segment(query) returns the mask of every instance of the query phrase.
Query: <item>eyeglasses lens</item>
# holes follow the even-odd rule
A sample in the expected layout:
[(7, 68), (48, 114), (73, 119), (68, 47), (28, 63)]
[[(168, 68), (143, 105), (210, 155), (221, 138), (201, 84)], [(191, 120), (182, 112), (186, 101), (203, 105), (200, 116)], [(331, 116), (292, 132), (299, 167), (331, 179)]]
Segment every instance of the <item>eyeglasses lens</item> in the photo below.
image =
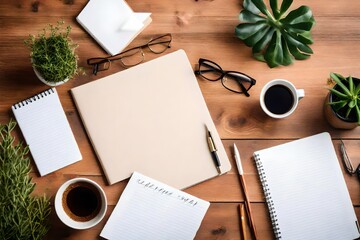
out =
[(171, 41), (171, 35), (164, 35), (164, 36), (156, 38), (150, 41), (148, 44), (149, 49), (154, 53), (161, 53), (168, 49), (169, 48)]
[(223, 75), (223, 72), (221, 68), (213, 63), (211, 62), (205, 61), (201, 63), (200, 62), (199, 71), (201, 75), (201, 76), (208, 80), (212, 81), (216, 81), (220, 79)]
[(241, 87), (241, 83), (245, 89), (248, 90), (251, 86), (251, 79), (250, 79), (246, 76), (240, 73), (234, 72), (230, 72), (225, 75), (222, 80), (223, 85), (227, 88), (237, 92), (244, 92), (244, 91)]
[(137, 48), (126, 52), (123, 54), (121, 54), (121, 60), (122, 64), (126, 67), (129, 67), (134, 66), (144, 61), (144, 54), (141, 48)]

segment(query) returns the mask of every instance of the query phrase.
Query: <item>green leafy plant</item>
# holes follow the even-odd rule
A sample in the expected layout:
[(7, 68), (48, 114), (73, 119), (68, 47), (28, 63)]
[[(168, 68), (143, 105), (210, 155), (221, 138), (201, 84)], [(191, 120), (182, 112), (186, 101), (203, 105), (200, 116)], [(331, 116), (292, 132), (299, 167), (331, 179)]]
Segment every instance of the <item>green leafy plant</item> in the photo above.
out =
[(48, 231), (49, 227), (48, 222), (48, 217), (51, 211), (49, 201), (45, 196), (41, 197), (30, 196), (35, 187), (35, 183), (32, 183), (32, 179), (29, 175), (30, 169), (30, 160), (26, 155), (28, 152), (28, 147), (23, 147), (21, 143), (14, 144), (15, 139), (11, 133), (17, 124), (11, 120), (7, 125), (0, 125), (0, 213), (0, 239), (20, 239), (24, 240), (29, 239), (42, 239)]
[(268, 66), (272, 68), (281, 65), (287, 66), (293, 63), (294, 59), (301, 60), (308, 59), (313, 52), (308, 45), (314, 43), (310, 31), (315, 22), (312, 12), (308, 6), (302, 6), (286, 14), (291, 5), (294, 0), (283, 0), (279, 9), (277, 0), (269, 0), (272, 13), (268, 10), (263, 0), (244, 0), (243, 5), (244, 9), (240, 13), (239, 18), (241, 22), (235, 29), (236, 34), (247, 46), (252, 47), (253, 56), (258, 60), (267, 62)]
[(337, 84), (333, 88), (329, 88), (329, 90), (332, 94), (336, 96), (329, 104), (332, 105), (333, 111), (340, 113), (342, 110), (344, 115), (343, 117), (348, 118), (353, 114), (357, 121), (358, 125), (360, 125), (360, 81), (355, 82), (351, 76), (346, 78), (341, 75), (337, 73), (330, 73), (330, 78)]
[(78, 57), (75, 53), (75, 49), (78, 45), (73, 43), (69, 36), (71, 30), (71, 26), (63, 27), (64, 21), (59, 21), (56, 26), (50, 24), (41, 31), (37, 36), (33, 35), (29, 35), (28, 39), (25, 40), (25, 45), (27, 45), (31, 51), (30, 56), (32, 60), (32, 63), (35, 68), (47, 82), (54, 83), (60, 82), (71, 78), (79, 72), (77, 64)]

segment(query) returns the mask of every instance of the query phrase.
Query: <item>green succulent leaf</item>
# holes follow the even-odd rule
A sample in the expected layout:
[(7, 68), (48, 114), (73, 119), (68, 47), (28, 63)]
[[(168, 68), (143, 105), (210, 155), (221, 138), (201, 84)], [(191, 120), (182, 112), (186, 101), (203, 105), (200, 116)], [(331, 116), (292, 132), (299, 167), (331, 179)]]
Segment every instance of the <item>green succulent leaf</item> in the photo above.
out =
[(244, 10), (240, 13), (239, 18), (239, 20), (242, 22), (255, 23), (259, 21), (266, 21), (266, 18), (262, 16), (257, 15), (248, 10)]
[(254, 14), (259, 14), (260, 12), (260, 10), (253, 4), (251, 0), (244, 0), (243, 5), (244, 9), (245, 9), (253, 13)]
[(273, 35), (273, 36), (265, 53), (264, 58), (269, 65), (271, 67), (275, 67), (281, 64), (283, 60), (282, 47), (281, 39), (281, 35), (277, 30)]
[(309, 7), (305, 6), (302, 6), (292, 11), (284, 18), (280, 20), (282, 23), (297, 24), (295, 23), (307, 22), (314, 23), (314, 19), (312, 13), (312, 12)]
[(348, 83), (349, 81), (349, 90), (352, 94), (354, 91), (354, 85), (353, 81), (352, 76), (349, 76), (348, 80), (349, 79)]
[(254, 58), (261, 61), (265, 61), (271, 68), (281, 65), (288, 66), (295, 60), (303, 60), (309, 58), (313, 51), (308, 45), (314, 43), (310, 32), (315, 22), (312, 12), (308, 6), (302, 6), (286, 14), (294, 0), (283, 0), (279, 8), (279, 0), (269, 0), (271, 13), (267, 8), (263, 0), (244, 0), (243, 4), (244, 8), (239, 15), (240, 24), (236, 27), (235, 32), (237, 36), (248, 46), (253, 48), (252, 52)]
[(352, 108), (349, 107), (346, 112), (345, 117), (348, 118), (352, 109)]
[(278, 1), (276, 0), (270, 0), (270, 5), (274, 16), (277, 20), (280, 16), (280, 10), (278, 8)]
[(289, 50), (296, 60), (304, 60), (309, 58), (310, 56), (311, 55), (300, 52), (296, 46), (291, 43), (288, 42), (288, 46)]
[(328, 90), (337, 96), (341, 98), (347, 98), (347, 95), (333, 88), (332, 88)]
[(240, 39), (244, 40), (250, 37), (255, 34), (262, 28), (267, 25), (263, 22), (259, 22), (252, 24), (253, 23), (248, 23), (240, 24), (239, 27), (236, 28), (236, 33)]
[(283, 41), (282, 39), (283, 59), (283, 63), (281, 63), (285, 66), (286, 66), (290, 65), (293, 61), (294, 57), (291, 54), (289, 50), (287, 42), (283, 39), (283, 38), (282, 36)]
[(356, 95), (359, 99), (360, 97), (360, 84), (359, 82), (354, 91), (355, 97)]
[(313, 43), (313, 40), (310, 32), (304, 32), (302, 33), (297, 35), (298, 38), (300, 42), (304, 42), (303, 43), (308, 45)]
[(252, 2), (256, 7), (256, 8), (260, 10), (260, 12), (264, 14), (264, 15), (268, 15), (269, 13), (265, 4), (262, 0), (251, 0)]
[(297, 36), (290, 33), (283, 33), (284, 37), (287, 39), (288, 43), (293, 45), (301, 51), (308, 54), (312, 54), (313, 52), (311, 48), (310, 47), (299, 40), (298, 41)]
[(313, 23), (309, 22), (300, 22), (302, 23), (290, 24), (283, 24), (286, 26), (291, 29), (291, 31), (295, 32), (300, 33), (308, 31), (310, 31), (313, 25)]
[[(330, 76), (343, 91), (345, 93), (341, 93), (346, 96), (350, 96), (352, 95), (348, 88), (346, 87), (342, 81), (347, 81), (343, 79), (345, 79), (345, 78), (338, 74), (332, 73), (331, 72)], [(339, 93), (341, 92), (334, 90), (336, 89), (332, 89), (331, 92), (335, 91)]]
[(283, 14), (288, 10), (291, 5), (293, 1), (294, 0), (283, 0), (283, 1), (280, 8), (280, 13)]
[(357, 119), (358, 121), (358, 125), (360, 125), (360, 110), (358, 105), (355, 106), (355, 107)]
[(276, 29), (270, 28), (269, 29), (263, 37), (254, 45), (252, 51), (255, 58), (255, 55), (257, 55), (261, 54), (262, 49), (269, 43)]
[(337, 111), (346, 106), (348, 103), (346, 100), (342, 100), (334, 102), (328, 103), (333, 106), (334, 110)]
[(254, 34), (248, 38), (244, 40), (244, 43), (248, 46), (252, 47), (253, 46), (260, 40), (261, 40), (268, 31), (270, 27), (266, 25), (264, 25), (261, 29)]
[(357, 102), (357, 100), (355, 99), (351, 101), (350, 101), (348, 105), (350, 109), (354, 108), (356, 106)]

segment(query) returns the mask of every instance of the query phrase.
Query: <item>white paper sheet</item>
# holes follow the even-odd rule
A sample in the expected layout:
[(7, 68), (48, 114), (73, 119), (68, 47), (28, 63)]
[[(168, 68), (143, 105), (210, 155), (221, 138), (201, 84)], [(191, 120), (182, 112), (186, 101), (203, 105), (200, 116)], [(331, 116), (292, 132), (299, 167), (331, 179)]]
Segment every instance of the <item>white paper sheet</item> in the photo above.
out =
[(204, 216), (210, 204), (209, 202), (200, 199), (136, 172), (134, 172), (128, 183), (107, 223), (101, 233), (102, 237), (113, 240), (120, 239), (132, 240), (151, 239), (163, 240), (168, 239), (188, 240), (194, 238)]

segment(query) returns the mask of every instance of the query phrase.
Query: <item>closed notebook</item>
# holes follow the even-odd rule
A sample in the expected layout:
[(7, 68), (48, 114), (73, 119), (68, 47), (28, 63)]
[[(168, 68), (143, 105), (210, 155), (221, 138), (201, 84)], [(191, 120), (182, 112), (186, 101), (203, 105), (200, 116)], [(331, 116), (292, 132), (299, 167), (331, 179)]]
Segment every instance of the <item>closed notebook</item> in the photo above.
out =
[(63, 109), (56, 90), (55, 88), (51, 88), (13, 105), (12, 110), (26, 142), (29, 146), (30, 152), (34, 160), (38, 170), (41, 176), (48, 174), (82, 159), (82, 157), (75, 139)]
[(231, 166), (221, 141), (208, 110), (190, 63), (184, 51), (180, 50), (174, 52), (84, 85), (71, 89), (78, 110), (93, 146), (109, 183), (112, 184), (127, 178), (136, 170), (148, 176), (180, 189), (193, 185), (218, 175), (207, 144), (206, 135), (206, 124), (212, 133), (221, 163), (221, 169), (223, 173), (229, 171)]
[(112, 240), (139, 240), (146, 239), (167, 240), (171, 239), (184, 240), (189, 240), (194, 238), (209, 207), (210, 203), (151, 178), (143, 175), (135, 171), (131, 177), (117, 204), (102, 231), (100, 236)]
[(322, 133), (316, 135), (255, 152), (254, 156), (265, 194), (275, 234), (278, 239), (290, 240), (305, 239), (348, 240), (360, 237), (359, 226), (343, 175), (329, 133)]
[(120, 53), (144, 28), (150, 24), (152, 20), (150, 17), (151, 13), (137, 13), (133, 12), (129, 5), (123, 0), (90, 0), (76, 19), (81, 26), (110, 54), (113, 55)]

